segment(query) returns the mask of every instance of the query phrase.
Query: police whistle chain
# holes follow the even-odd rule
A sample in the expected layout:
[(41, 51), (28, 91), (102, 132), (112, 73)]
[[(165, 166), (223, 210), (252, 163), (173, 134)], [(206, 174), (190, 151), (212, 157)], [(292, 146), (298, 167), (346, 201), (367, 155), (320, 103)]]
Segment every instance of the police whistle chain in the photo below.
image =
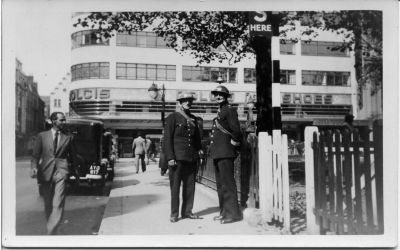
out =
[(240, 142), (237, 142), (236, 137), (235, 139), (232, 133), (231, 133), (227, 130), (219, 123), (217, 119), (215, 119), (215, 123), (217, 128), (222, 132), (231, 136), (231, 144), (234, 146), (239, 146), (240, 144)]

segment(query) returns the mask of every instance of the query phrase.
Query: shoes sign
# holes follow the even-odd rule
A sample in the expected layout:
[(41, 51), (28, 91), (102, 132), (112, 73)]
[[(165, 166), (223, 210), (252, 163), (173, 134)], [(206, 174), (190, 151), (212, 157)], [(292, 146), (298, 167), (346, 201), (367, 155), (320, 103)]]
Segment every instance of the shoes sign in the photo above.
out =
[(270, 15), (271, 16), (270, 12), (261, 11), (258, 11), (254, 12), (249, 12), (249, 29), (250, 37), (256, 36), (260, 36), (271, 37), (272, 35), (272, 27), (271, 22), (269, 19)]

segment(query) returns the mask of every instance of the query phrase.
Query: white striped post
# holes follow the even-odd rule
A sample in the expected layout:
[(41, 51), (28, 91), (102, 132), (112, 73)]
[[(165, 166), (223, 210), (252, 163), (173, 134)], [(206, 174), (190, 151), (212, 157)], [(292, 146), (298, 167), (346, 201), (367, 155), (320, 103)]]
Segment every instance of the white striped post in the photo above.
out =
[(273, 130), (281, 130), (282, 126), (281, 117), (281, 105), (280, 82), (280, 63), (279, 59), (280, 49), (280, 45), (279, 32), (276, 34), (274, 31), (271, 41), (271, 47), (272, 69), (272, 100)]

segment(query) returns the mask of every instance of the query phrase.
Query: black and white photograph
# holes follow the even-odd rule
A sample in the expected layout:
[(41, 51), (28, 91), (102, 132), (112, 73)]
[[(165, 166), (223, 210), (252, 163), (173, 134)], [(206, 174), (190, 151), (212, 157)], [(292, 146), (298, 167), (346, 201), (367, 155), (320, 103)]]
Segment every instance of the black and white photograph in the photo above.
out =
[(44, 247), (139, 247), (168, 248), (177, 247), (395, 247), (398, 243), (398, 229), (399, 47), (399, 5), (395, 0), (316, 1), (228, 0), (149, 1), (129, 0), (104, 1), (96, 0), (2, 0), (2, 158), (2, 246), (23, 248)]

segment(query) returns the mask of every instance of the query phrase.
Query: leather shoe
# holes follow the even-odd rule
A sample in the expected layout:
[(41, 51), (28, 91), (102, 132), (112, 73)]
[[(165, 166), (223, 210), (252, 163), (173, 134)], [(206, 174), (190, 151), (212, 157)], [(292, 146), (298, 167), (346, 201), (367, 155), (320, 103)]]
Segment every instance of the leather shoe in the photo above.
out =
[(237, 219), (230, 218), (226, 218), (228, 219), (223, 219), (219, 222), (222, 224), (227, 224), (236, 222), (241, 220), (241, 218), (235, 218)]
[(213, 217), (214, 222), (215, 221), (218, 220), (222, 220), (224, 217), (221, 215), (220, 215)]
[(188, 214), (190, 215), (185, 215), (181, 217), (184, 219), (186, 218), (191, 219), (203, 219), (199, 216), (194, 214)]
[(178, 221), (178, 217), (170, 217), (170, 222), (174, 223)]

